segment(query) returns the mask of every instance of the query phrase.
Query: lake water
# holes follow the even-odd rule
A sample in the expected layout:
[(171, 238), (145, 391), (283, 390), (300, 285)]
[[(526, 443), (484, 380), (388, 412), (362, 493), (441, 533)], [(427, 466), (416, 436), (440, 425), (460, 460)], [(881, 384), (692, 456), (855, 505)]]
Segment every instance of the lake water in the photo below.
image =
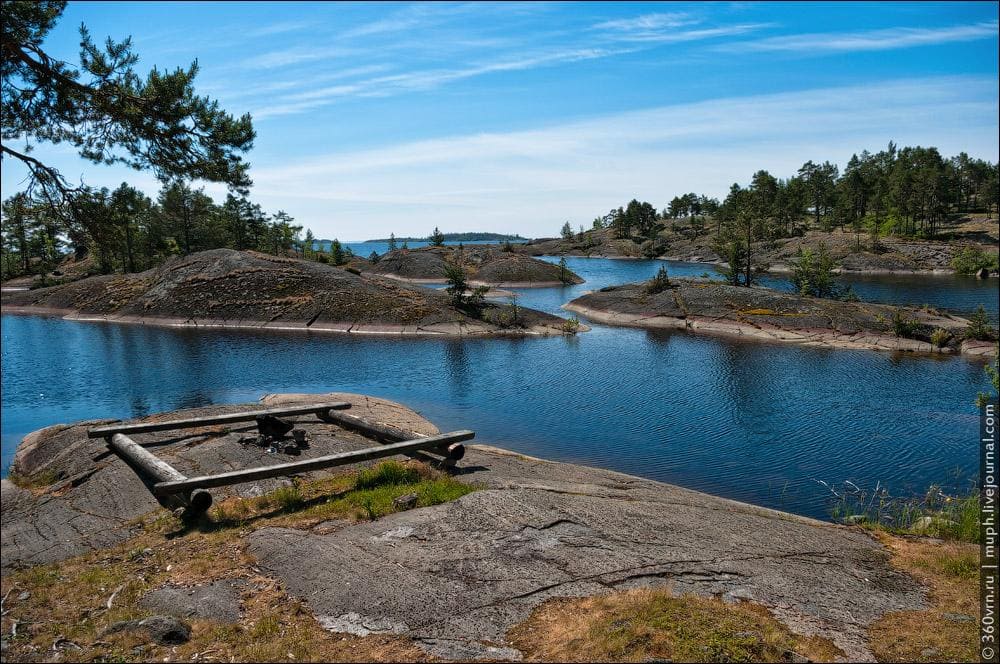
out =
[[(216, 403), (251, 401), (268, 392), (350, 391), (368, 393), (406, 403), (445, 429), (476, 429), (477, 440), (537, 456), (610, 468), (758, 504), (822, 518), (827, 515), (827, 493), (815, 480), (889, 486), (894, 494), (922, 492), (932, 483), (966, 487), (976, 474), (978, 419), (974, 396), (989, 387), (981, 361), (772, 345), (670, 331), (657, 332), (593, 325), (593, 331), (570, 338), (448, 340), (364, 337), (348, 335), (238, 331), (201, 332), (121, 325), (76, 323), (53, 318), (4, 316), (2, 320), (2, 451), (4, 473), (22, 435), (49, 424), (101, 417), (130, 417), (158, 411)], [(894, 278), (851, 279), (861, 298), (937, 306), (964, 313), (981, 303), (997, 316), (997, 282), (947, 277)], [(567, 258), (568, 266), (589, 281), (577, 287), (519, 290), (522, 304), (565, 315), (559, 306), (586, 290), (652, 277), (660, 262)], [(668, 263), (671, 275), (701, 275), (705, 265)]]

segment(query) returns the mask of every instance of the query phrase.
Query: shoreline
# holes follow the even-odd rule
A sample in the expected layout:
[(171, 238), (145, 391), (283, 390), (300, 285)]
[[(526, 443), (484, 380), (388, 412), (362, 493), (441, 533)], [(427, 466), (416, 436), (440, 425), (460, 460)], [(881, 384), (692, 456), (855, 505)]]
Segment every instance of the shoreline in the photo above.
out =
[[(498, 291), (505, 288), (542, 288), (566, 286), (571, 286), (575, 284), (568, 284), (558, 281), (520, 282), (486, 282), (473, 279), (468, 279), (467, 284), (471, 287), (487, 286), (493, 291)], [(405, 277), (394, 274), (386, 273), (368, 272), (372, 275), (387, 278), (406, 283), (418, 285), (441, 285), (449, 283), (446, 278), (427, 278)], [(495, 296), (504, 297), (509, 295), (502, 292), (496, 295), (486, 294), (486, 298)]]
[[(912, 269), (905, 270), (899, 269), (873, 269), (859, 270), (837, 267), (832, 270), (834, 274), (849, 275), (872, 275), (929, 276), (963, 276), (975, 279), (975, 275), (960, 275), (952, 268), (940, 268), (916, 270)], [(541, 254), (537, 255), (552, 258), (567, 257), (593, 259), (626, 260), (652, 260), (684, 263), (717, 267), (726, 267), (727, 263), (720, 261), (697, 261), (675, 256), (662, 255), (651, 258), (632, 256), (591, 255), (566, 253), (564, 254)], [(792, 268), (786, 265), (774, 265), (763, 274), (770, 274), (783, 275), (792, 273)], [(1000, 278), (1000, 273), (990, 273), (989, 278)]]
[(996, 353), (994, 343), (984, 342), (971, 344), (967, 341), (963, 341), (958, 351), (948, 348), (940, 348), (928, 342), (868, 332), (845, 334), (824, 330), (795, 330), (766, 325), (755, 326), (751, 324), (700, 316), (645, 315), (605, 311), (570, 302), (562, 305), (563, 310), (571, 311), (593, 321), (609, 325), (651, 329), (678, 329), (700, 334), (724, 336), (756, 341), (840, 349), (911, 353), (944, 356), (962, 356), (972, 359), (990, 360)]
[[(256, 573), (281, 583), (289, 599), (303, 601), (311, 608), (304, 619), (336, 633), (388, 633), (406, 638), (421, 651), (445, 659), (520, 659), (510, 632), (549, 598), (592, 596), (669, 584), (680, 593), (704, 593), (761, 604), (787, 625), (810, 625), (810, 632), (831, 640), (852, 661), (872, 660), (866, 628), (890, 612), (924, 607), (922, 586), (892, 568), (881, 543), (856, 527), (825, 521), (599, 467), (530, 457), (507, 449), (470, 444), (455, 476), (477, 489), (453, 500), (368, 518), (313, 522), (307, 509), (265, 516), (220, 545), (249, 555)], [(137, 533), (131, 524), (162, 510), (138, 476), (114, 455), (95, 463), (106, 443), (85, 436), (93, 421), (44, 428), (23, 438), (15, 464), (27, 486), (3, 479), (4, 576), (41, 564), (86, 574), (96, 565), (128, 565), (132, 558), (112, 560), (117, 547), (131, 547), (161, 555), (154, 579), (139, 588), (142, 599), (178, 585), (190, 587), (189, 552), (156, 531)], [(438, 433), (437, 426), (401, 403), (359, 394), (270, 394), (253, 403), (219, 405), (155, 413), (139, 419), (156, 420), (326, 400), (349, 401), (358, 416), (426, 435)], [(156, 455), (186, 473), (259, 464), (259, 453), (238, 443), (242, 430), (200, 433), (197, 445), (169, 431), (140, 434), (137, 442), (155, 444)], [(298, 419), (311, 441), (306, 458), (360, 449), (372, 442), (307, 417)], [(240, 487), (212, 490), (223, 504), (256, 499), (285, 485), (276, 480), (259, 480)], [(245, 577), (246, 563), (211, 565), (201, 584)], [(817, 583), (834, 590), (817, 603), (814, 591)], [(331, 476), (322, 471), (303, 480), (305, 486)], [(18, 611), (36, 599), (15, 599)], [(219, 559), (215, 549), (204, 549), (214, 562)], [(98, 620), (95, 635), (107, 626)]]
[[(491, 329), (479, 326), (469, 331), (462, 331), (471, 327), (460, 323), (439, 323), (426, 326), (410, 325), (338, 323), (321, 323), (277, 324), (267, 321), (248, 320), (237, 322), (215, 319), (195, 319), (87, 314), (68, 309), (27, 306), (5, 306), (0, 309), (0, 314), (7, 315), (53, 317), (76, 322), (124, 324), (179, 329), (236, 329), (266, 331), (312, 332), (397, 337), (479, 338), (536, 336), (540, 337), (561, 336), (565, 333), (553, 327), (538, 325), (516, 330)], [(586, 332), (591, 328), (581, 324), (577, 332)]]

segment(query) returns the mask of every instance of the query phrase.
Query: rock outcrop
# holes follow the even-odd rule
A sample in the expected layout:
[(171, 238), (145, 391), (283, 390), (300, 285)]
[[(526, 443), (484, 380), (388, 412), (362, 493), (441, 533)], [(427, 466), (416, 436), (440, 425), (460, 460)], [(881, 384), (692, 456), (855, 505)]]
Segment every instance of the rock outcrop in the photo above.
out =
[(143, 273), (92, 277), (60, 286), (3, 294), (3, 313), (57, 314), (79, 320), (199, 327), (238, 327), (387, 334), (456, 335), (565, 334), (568, 329), (559, 317), (520, 307), (515, 325), (500, 304), (487, 303), (474, 307), (456, 307), (445, 294), (315, 262), (219, 248), (178, 258)]
[[(677, 593), (713, 595), (761, 604), (798, 633), (828, 637), (853, 661), (870, 660), (866, 627), (888, 612), (921, 608), (924, 591), (913, 579), (894, 569), (884, 547), (860, 529), (824, 523), (610, 471), (541, 460), (474, 444), (459, 465), (459, 477), (480, 489), (453, 502), (401, 512), (368, 522), (332, 521), (307, 529), (247, 526), (244, 543), (257, 571), (277, 579), (293, 598), (304, 600), (319, 623), (332, 631), (354, 635), (393, 634), (410, 640), (429, 654), (452, 659), (518, 659), (520, 654), (507, 639), (506, 632), (547, 599), (598, 594), (639, 587), (669, 586)], [(159, 507), (129, 468), (106, 450), (103, 441), (86, 439), (86, 422), (39, 431), (20, 448), (14, 468), (23, 487), (4, 479), (2, 507), (3, 569), (58, 562), (75, 554), (126, 542), (135, 519)], [(204, 472), (281, 461), (238, 442), (240, 430), (140, 433), (135, 438), (184, 472)], [(358, 395), (277, 395), (264, 399), (268, 406), (297, 401), (350, 400), (354, 414), (428, 435), (438, 432), (432, 424), (401, 405)], [(371, 446), (371, 441), (306, 415), (296, 423), (309, 433), (312, 455)], [(254, 495), (277, 486), (278, 479), (233, 486), (242, 495)], [(168, 584), (142, 601), (155, 612), (177, 587)], [(210, 594), (216, 603), (237, 595), (208, 586), (188, 589), (190, 595)], [(172, 612), (185, 619), (199, 616), (184, 599)], [(184, 414), (210, 414), (251, 406), (197, 408)], [(229, 621), (240, 612), (216, 605), (210, 614)]]
[(653, 328), (675, 328), (704, 333), (734, 335), (742, 338), (830, 347), (937, 353), (962, 353), (981, 356), (995, 353), (995, 342), (963, 339), (968, 323), (965, 319), (929, 310), (809, 297), (757, 287), (737, 287), (705, 280), (673, 280), (669, 288), (659, 293), (649, 293), (643, 283), (603, 288), (574, 299), (563, 307), (594, 321), (614, 325)]
[(370, 267), (370, 271), (377, 274), (418, 283), (446, 283), (445, 269), (449, 264), (462, 267), (471, 285), (484, 285), (513, 288), (558, 286), (583, 283), (583, 279), (568, 269), (512, 251), (505, 251), (496, 247), (472, 246), (460, 248), (454, 246), (428, 247), (392, 251), (384, 255)]
[[(822, 244), (836, 263), (839, 271), (847, 273), (949, 273), (954, 271), (951, 262), (958, 252), (965, 248), (974, 248), (996, 257), (1000, 230), (996, 220), (976, 216), (957, 221), (940, 231), (950, 239), (913, 239), (888, 236), (879, 239), (881, 247), (878, 252), (870, 251), (870, 239), (847, 230), (807, 230), (803, 234), (758, 244), (755, 252), (777, 272), (787, 271), (801, 249), (818, 250)], [(700, 263), (721, 264), (723, 259), (714, 251), (717, 229), (712, 219), (699, 229), (691, 225), (690, 220), (666, 220), (655, 242), (639, 237), (620, 239), (614, 229), (591, 230), (570, 239), (544, 238), (513, 246), (515, 250), (531, 256), (552, 255), (569, 255), (616, 258), (659, 258)]]

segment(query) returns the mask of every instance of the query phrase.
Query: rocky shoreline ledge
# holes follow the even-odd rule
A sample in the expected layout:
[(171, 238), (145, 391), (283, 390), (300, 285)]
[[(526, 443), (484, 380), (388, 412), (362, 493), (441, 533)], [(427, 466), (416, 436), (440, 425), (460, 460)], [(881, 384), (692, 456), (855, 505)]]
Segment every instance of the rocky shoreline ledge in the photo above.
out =
[(591, 320), (611, 325), (668, 329), (683, 329), (701, 333), (728, 335), (747, 339), (837, 348), (934, 353), (956, 353), (978, 357), (993, 357), (996, 353), (996, 342), (963, 339), (969, 320), (930, 310), (808, 297), (759, 287), (745, 288), (703, 280), (672, 280), (669, 287), (658, 293), (650, 293), (644, 283), (608, 287), (588, 293), (567, 303), (563, 308)]
[[(277, 612), (298, 605), (286, 619), (297, 629), (364, 657), (518, 660), (524, 655), (510, 631), (558, 598), (616, 594), (640, 588), (669, 588), (673, 594), (723, 598), (726, 602), (759, 606), (803, 638), (826, 639), (847, 661), (872, 661), (867, 635), (871, 625), (893, 613), (924, 608), (925, 592), (917, 581), (894, 567), (884, 546), (860, 529), (825, 523), (614, 472), (532, 458), (481, 445), (470, 446), (454, 477), (476, 490), (450, 502), (392, 513), (373, 520), (308, 516), (325, 504), (311, 500), (298, 507), (232, 521), (235, 506), (292, 485), (285, 480), (264, 480), (217, 491), (218, 512), (201, 526), (162, 533), (160, 526), (167, 517), (134, 472), (84, 432), (102, 420), (50, 427), (27, 436), (18, 450), (11, 478), (2, 480), (2, 571), (6, 592), (21, 588), (4, 607), (7, 618), (24, 620), (46, 600), (46, 585), (24, 590), (29, 582), (75, 574), (112, 576), (118, 568), (141, 565), (117, 590), (108, 580), (98, 597), (75, 596), (74, 601), (95, 605), (81, 628), (52, 625), (74, 649), (32, 653), (33, 631), (50, 627), (22, 623), (20, 637), (6, 645), (5, 655), (21, 660), (108, 653), (110, 625), (140, 625), (172, 615), (185, 621), (192, 648), (219, 647), (220, 629), (252, 630), (265, 597)], [(252, 426), (140, 434), (135, 439), (185, 473), (218, 471), (282, 461), (238, 440)], [(336, 400), (351, 401), (353, 414), (427, 435), (438, 433), (431, 423), (400, 404), (353, 394), (270, 395), (261, 400), (268, 405)], [(349, 431), (304, 416), (297, 419), (312, 443), (303, 457), (356, 449), (372, 444)], [(248, 404), (187, 409), (183, 415), (219, 414), (257, 406)], [(139, 645), (140, 658), (158, 660), (178, 647)], [(321, 479), (331, 474), (321, 470), (295, 482)], [(174, 418), (181, 413), (163, 413), (145, 420)]]
[(486, 302), (474, 307), (458, 307), (443, 293), (406, 285), (393, 280), (308, 261), (219, 248), (179, 258), (144, 273), (92, 277), (62, 285), (23, 291), (4, 291), (1, 310), (6, 314), (56, 315), (73, 320), (197, 328), (245, 328), (275, 330), (300, 330), (365, 334), (461, 336), (557, 335), (586, 330), (555, 316), (519, 306), (516, 320), (511, 320), (504, 305)]

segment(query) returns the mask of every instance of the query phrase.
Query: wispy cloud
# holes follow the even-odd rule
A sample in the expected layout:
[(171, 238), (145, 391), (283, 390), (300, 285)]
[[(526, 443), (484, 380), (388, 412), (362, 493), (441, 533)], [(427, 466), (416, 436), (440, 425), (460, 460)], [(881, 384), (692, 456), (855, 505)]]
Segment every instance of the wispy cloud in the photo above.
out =
[(780, 36), (720, 45), (716, 49), (733, 52), (779, 52), (809, 54), (821, 54), (839, 52), (878, 51), (978, 40), (997, 36), (998, 23), (994, 21), (938, 28), (919, 28), (899, 27), (850, 33), (816, 33)]
[(458, 68), (441, 68), (412, 71), (375, 77), (328, 87), (310, 90), (285, 96), (281, 103), (268, 105), (255, 109), (252, 113), (255, 119), (305, 112), (334, 102), (345, 97), (384, 97), (409, 92), (430, 90), (452, 82), (493, 73), (516, 71), (607, 57), (628, 52), (628, 49), (616, 49), (585, 48), (550, 52), (515, 58), (505, 58)]
[[(989, 77), (957, 77), (879, 82), (867, 85), (713, 100), (617, 114), (523, 131), (475, 134), (401, 143), (375, 149), (339, 152), (280, 167), (254, 169), (255, 196), (290, 210), (302, 222), (323, 234), (351, 237), (344, 224), (357, 236), (376, 231), (425, 233), (428, 226), (470, 229), (469, 210), (475, 210), (477, 227), (512, 229), (532, 236), (554, 232), (566, 218), (583, 221), (636, 195), (660, 204), (676, 191), (701, 191), (722, 196), (732, 181), (744, 181), (761, 166), (781, 176), (792, 172), (808, 159), (825, 158), (846, 161), (852, 150), (877, 149), (891, 139), (903, 144), (935, 144), (946, 154), (966, 150), (994, 161), (997, 157), (997, 82)], [(397, 211), (404, 203), (410, 212), (402, 223)]]
[(436, 3), (424, 4), (420, 3), (407, 6), (384, 18), (357, 26), (347, 30), (340, 35), (344, 38), (367, 37), (374, 35), (414, 30), (418, 28), (426, 28), (478, 10), (475, 3), (450, 4), (446, 3)]
[(315, 22), (305, 21), (288, 21), (282, 22), (274, 23), (250, 30), (244, 33), (247, 37), (257, 38), (256, 37), (268, 36), (303, 30), (314, 26)]
[(358, 49), (345, 46), (339, 45), (322, 47), (304, 46), (299, 46), (267, 52), (247, 59), (242, 62), (242, 67), (246, 69), (275, 69), (308, 62), (346, 57), (358, 54)]
[(641, 33), (683, 26), (699, 22), (684, 12), (675, 12), (673, 13), (656, 13), (641, 15), (636, 17), (610, 20), (598, 23), (591, 27), (596, 30), (620, 31), (626, 33)]
[(693, 27), (704, 21), (685, 12), (646, 14), (634, 17), (617, 19), (600, 22), (591, 26), (591, 30), (603, 33), (602, 36), (606, 41), (643, 43), (651, 45), (695, 41), (720, 37), (746, 34), (772, 25), (763, 23)]
[(755, 23), (753, 24), (742, 24), (686, 30), (665, 31), (633, 34), (623, 38), (623, 41), (651, 44), (663, 44), (707, 40), (721, 37), (741, 35), (767, 28), (773, 25), (769, 23)]

